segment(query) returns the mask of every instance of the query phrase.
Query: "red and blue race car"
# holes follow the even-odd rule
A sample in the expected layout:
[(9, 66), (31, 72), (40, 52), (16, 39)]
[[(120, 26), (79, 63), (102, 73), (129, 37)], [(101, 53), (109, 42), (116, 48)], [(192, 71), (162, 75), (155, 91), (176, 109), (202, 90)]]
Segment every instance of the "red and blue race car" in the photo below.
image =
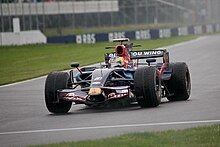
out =
[[(119, 42), (119, 44), (115, 46), (109, 46), (105, 49), (115, 48), (115, 52), (105, 53), (105, 63), (103, 63), (98, 66), (83, 67), (79, 68), (79, 63), (76, 62), (71, 64), (72, 67), (77, 69), (78, 73), (74, 74), (74, 70), (70, 70), (69, 72), (52, 72), (47, 77), (45, 85), (45, 101), (48, 110), (53, 113), (67, 113), (70, 109), (73, 102), (76, 104), (84, 104), (88, 106), (102, 106), (107, 104), (111, 104), (111, 102), (120, 102), (125, 101), (130, 103), (137, 102), (142, 107), (155, 107), (159, 105), (161, 101), (161, 98), (166, 98), (171, 101), (187, 100), (189, 98), (191, 90), (191, 86), (190, 73), (187, 64), (183, 62), (171, 63), (169, 61), (169, 54), (166, 49), (150, 50), (144, 50), (134, 51), (133, 47), (140, 47), (140, 45), (135, 45), (132, 43), (124, 43), (130, 40), (127, 38), (120, 38), (118, 39), (114, 39), (113, 42)], [(160, 58), (161, 62), (157, 62)]]

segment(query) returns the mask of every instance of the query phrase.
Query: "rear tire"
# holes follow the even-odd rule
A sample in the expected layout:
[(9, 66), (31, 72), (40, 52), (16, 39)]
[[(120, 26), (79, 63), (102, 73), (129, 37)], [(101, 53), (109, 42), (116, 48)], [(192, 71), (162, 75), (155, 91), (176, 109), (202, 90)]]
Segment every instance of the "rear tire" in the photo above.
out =
[(159, 75), (159, 71), (154, 67), (145, 67), (141, 68), (138, 68), (135, 73), (134, 76), (134, 84), (135, 92), (137, 99), (137, 101), (140, 106), (144, 108), (147, 107), (155, 107), (159, 105), (161, 101), (161, 81)]
[(69, 74), (64, 72), (51, 72), (47, 77), (45, 85), (45, 100), (46, 106), (49, 112), (56, 113), (67, 113), (70, 109), (72, 105), (72, 102), (68, 101), (65, 101), (57, 98), (57, 90), (61, 89), (65, 89), (68, 88)]
[(174, 101), (187, 100), (189, 98), (191, 91), (191, 86), (190, 73), (187, 64), (183, 62), (178, 62), (176, 63), (170, 64), (170, 66), (173, 70), (173, 73), (171, 78), (166, 84), (168, 89), (170, 93), (173, 93), (173, 95), (166, 98), (170, 101)]

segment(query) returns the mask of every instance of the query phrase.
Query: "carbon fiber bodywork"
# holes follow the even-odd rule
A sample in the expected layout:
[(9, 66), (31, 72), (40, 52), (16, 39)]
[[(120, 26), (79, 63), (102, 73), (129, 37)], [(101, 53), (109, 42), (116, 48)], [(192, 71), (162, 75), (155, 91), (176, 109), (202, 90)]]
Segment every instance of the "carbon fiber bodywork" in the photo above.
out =
[[(191, 86), (190, 76), (188, 66), (184, 63), (169, 63), (169, 54), (165, 49), (151, 50), (133, 51), (133, 47), (140, 47), (140, 45), (127, 44), (123, 44), (124, 41), (129, 41), (129, 38), (120, 38), (112, 41), (115, 42), (120, 42), (116, 47), (109, 46), (105, 49), (114, 48), (116, 52), (107, 53), (104, 55), (105, 59), (105, 63), (98, 66), (83, 67), (79, 68), (79, 63), (76, 62), (71, 64), (72, 67), (77, 69), (78, 73), (74, 75), (71, 69), (67, 78), (65, 73), (51, 73), (48, 77), (46, 85), (55, 85), (52, 87), (47, 86), (46, 95), (46, 100), (49, 111), (56, 113), (65, 113), (70, 109), (69, 104), (64, 102), (75, 102), (75, 104), (84, 104), (90, 106), (97, 106), (107, 104), (113, 101), (117, 103), (123, 100), (127, 103), (137, 102), (142, 107), (155, 107), (159, 105), (162, 98), (166, 97), (170, 100), (185, 100), (189, 98)], [(68, 106), (68, 109), (62, 109), (63, 105)], [(157, 62), (157, 58), (161, 58), (161, 62)], [(58, 83), (62, 81), (62, 85)], [(56, 111), (58, 107), (60, 111)]]

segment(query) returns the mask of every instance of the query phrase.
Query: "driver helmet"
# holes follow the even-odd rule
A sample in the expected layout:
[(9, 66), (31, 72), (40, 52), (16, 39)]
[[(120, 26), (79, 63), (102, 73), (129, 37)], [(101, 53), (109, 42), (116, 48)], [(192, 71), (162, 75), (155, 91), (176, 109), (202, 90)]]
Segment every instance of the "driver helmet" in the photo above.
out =
[(120, 64), (120, 65), (124, 66), (124, 58), (122, 57), (116, 56), (115, 61), (115, 62)]

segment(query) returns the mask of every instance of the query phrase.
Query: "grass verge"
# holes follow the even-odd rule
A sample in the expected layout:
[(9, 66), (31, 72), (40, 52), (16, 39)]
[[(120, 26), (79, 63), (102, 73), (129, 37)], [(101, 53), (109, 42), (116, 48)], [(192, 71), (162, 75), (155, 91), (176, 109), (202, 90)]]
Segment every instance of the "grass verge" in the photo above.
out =
[(176, 146), (181, 147), (216, 147), (220, 145), (220, 124), (215, 125), (198, 127), (188, 129), (180, 130), (173, 130), (158, 132), (154, 132), (134, 133), (108, 138), (95, 140), (91, 140), (74, 142), (64, 142), (55, 144), (41, 145), (37, 145), (33, 147), (90, 147), (111, 147), (115, 146), (120, 147), (168, 147)]
[[(114, 26), (110, 27), (111, 26), (105, 27), (100, 27), (78, 28), (47, 28), (44, 32), (45, 35), (47, 36), (51, 36), (68, 35), (90, 33), (103, 33), (116, 32), (127, 31), (131, 31), (145, 29), (169, 28), (174, 27), (182, 26), (185, 24), (176, 24), (170, 23), (167, 23), (163, 24), (148, 24), (130, 25), (126, 25), (126, 28), (125, 25), (118, 26)], [(187, 25), (186, 23), (185, 25)]]
[[(82, 66), (104, 61), (104, 53), (109, 51), (104, 49), (105, 46), (112, 45), (117, 45), (115, 43), (104, 42), (106, 43), (86, 44), (52, 44), (38, 45), (16, 46), (0, 46), (0, 85), (16, 82), (37, 77), (48, 74), (49, 72), (56, 71), (64, 70), (70, 68), (70, 63), (75, 61), (76, 62), (80, 62), (81, 67)], [(141, 44), (142, 45), (141, 49), (152, 49), (156, 48), (170, 45), (186, 41), (191, 40), (196, 38), (196, 36), (185, 36), (181, 37), (174, 37), (155, 40), (151, 40), (131, 41), (137, 44)]]

